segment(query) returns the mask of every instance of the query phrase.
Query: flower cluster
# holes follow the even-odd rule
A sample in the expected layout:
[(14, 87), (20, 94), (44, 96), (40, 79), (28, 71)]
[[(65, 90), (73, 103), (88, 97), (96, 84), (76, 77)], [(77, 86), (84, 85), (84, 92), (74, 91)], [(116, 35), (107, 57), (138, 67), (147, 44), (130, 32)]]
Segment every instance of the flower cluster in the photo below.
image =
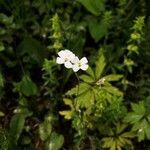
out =
[(86, 57), (84, 57), (81, 59), (80, 59), (73, 53), (69, 50), (65, 49), (66, 50), (60, 50), (62, 51), (58, 52), (58, 56), (56, 60), (57, 63), (60, 64), (65, 64), (63, 65), (67, 68), (72, 68), (74, 72), (76, 72), (81, 69), (81, 70), (85, 70), (83, 71), (87, 70), (88, 66), (88, 61)]

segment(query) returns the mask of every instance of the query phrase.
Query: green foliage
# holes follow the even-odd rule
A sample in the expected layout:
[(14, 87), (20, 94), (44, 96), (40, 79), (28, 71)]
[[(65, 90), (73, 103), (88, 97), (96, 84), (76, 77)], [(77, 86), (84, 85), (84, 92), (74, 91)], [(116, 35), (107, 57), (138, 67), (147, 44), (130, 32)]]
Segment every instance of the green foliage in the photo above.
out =
[[(104, 100), (112, 101), (110, 100), (112, 95), (122, 96), (122, 93), (116, 88), (112, 86), (109, 82), (110, 81), (116, 81), (118, 80), (123, 76), (119, 75), (107, 75), (105, 80), (105, 76), (101, 78), (100, 78), (104, 69), (105, 65), (106, 65), (104, 56), (101, 52), (101, 54), (96, 62), (96, 63), (95, 73), (91, 75), (95, 75), (93, 79), (92, 76), (85, 74), (87, 75), (82, 75), (78, 78), (80, 78), (85, 82), (82, 82), (78, 85), (67, 92), (66, 95), (75, 95), (77, 96), (76, 101), (76, 109), (83, 108), (87, 108), (85, 109), (91, 110), (95, 103), (95, 102), (100, 101), (102, 101), (103, 98), (105, 104), (107, 102)], [(105, 95), (104, 98), (101, 94)], [(94, 71), (90, 71), (93, 72), (94, 72)]]
[[(101, 129), (101, 126), (105, 126), (105, 124), (109, 125), (111, 127), (112, 124), (114, 124), (123, 118), (124, 118), (125, 114), (126, 116), (127, 111), (125, 106), (124, 106), (122, 98), (119, 98), (114, 96), (112, 100), (111, 104), (107, 105), (107, 106), (103, 112), (101, 117), (100, 120), (97, 121), (99, 121), (103, 124), (101, 125), (100, 126)], [(99, 115), (97, 112), (97, 116)]]
[(2, 42), (0, 42), (0, 52), (2, 52), (5, 48)]
[[(24, 37), (24, 38), (17, 48), (17, 54), (19, 57), (23, 57), (23, 62), (30, 62), (30, 61), (34, 63), (42, 63), (44, 59), (44, 53), (45, 53), (44, 51), (45, 47), (40, 43), (41, 42), (29, 36), (26, 37)], [(27, 57), (28, 55), (28, 59)]]
[(48, 46), (49, 49), (55, 49), (55, 51), (59, 52), (57, 51), (63, 47), (62, 44), (62, 36), (61, 31), (60, 20), (58, 16), (58, 14), (56, 14), (52, 17), (51, 21), (52, 27), (52, 31), (54, 33), (50, 36), (48, 37), (54, 40), (53, 46)]
[(64, 138), (63, 135), (59, 134), (54, 131), (53, 131), (52, 127), (53, 129), (54, 120), (54, 116), (51, 114), (49, 114), (45, 117), (44, 122), (42, 122), (39, 126), (39, 135), (41, 140), (45, 142), (44, 147), (47, 150), (59, 150), (62, 146), (64, 142)]
[[(100, 56), (99, 56), (97, 61), (96, 62), (95, 75), (95, 76), (97, 80), (101, 77), (102, 73), (102, 72), (104, 69), (106, 64), (104, 54), (102, 53), (100, 53)], [(102, 51), (102, 50), (101, 49), (101, 51)]]
[(44, 122), (39, 125), (39, 132), (41, 140), (45, 141), (50, 135), (52, 130), (52, 124), (51, 126), (52, 122), (52, 117), (50, 116), (47, 117), (46, 116)]
[(64, 140), (63, 136), (54, 132), (53, 132), (48, 140), (47, 139), (46, 146), (46, 150), (59, 150), (62, 146), (64, 142)]
[(5, 130), (1, 129), (0, 130), (0, 149), (3, 150), (7, 150), (8, 148), (9, 141), (8, 140), (8, 134)]
[(121, 150), (125, 148), (125, 149), (129, 148), (127, 146), (129, 145), (131, 150), (132, 148), (133, 150), (133, 147), (131, 139), (134, 138), (135, 134), (134, 136), (133, 132), (127, 131), (124, 130), (128, 127), (127, 126), (126, 124), (122, 124), (118, 123), (116, 126), (115, 130), (113, 132), (112, 128), (109, 133), (109, 136), (107, 137), (102, 138), (102, 147), (105, 148), (109, 148), (111, 150)]
[(104, 0), (100, 0), (102, 1), (98, 0), (93, 1), (91, 0), (78, 0), (78, 2), (80, 2), (88, 11), (97, 16), (98, 15), (103, 11), (104, 11), (105, 7), (105, 5)]
[(32, 114), (32, 112), (28, 110), (25, 104), (22, 103), (25, 103), (25, 99), (21, 99), (20, 102), (20, 106), (16, 109), (14, 111), (15, 115), (12, 118), (10, 124), (9, 134), (10, 148), (12, 143), (12, 145), (17, 145), (17, 142), (23, 130), (26, 118), (31, 116)]
[[(139, 44), (142, 40), (143, 33), (144, 21), (145, 17), (137, 17), (135, 21), (134, 19), (134, 24), (132, 28), (133, 32), (131, 33), (129, 43), (127, 47), (128, 52), (127, 56), (130, 57), (135, 53), (138, 55), (140, 50)], [(124, 65), (127, 66), (127, 67), (130, 73), (131, 71), (132, 73), (132, 67), (136, 65), (136, 63), (130, 58), (125, 58), (124, 61)]]
[[(150, 113), (148, 112), (147, 112), (145, 105), (143, 101), (142, 101), (137, 104), (133, 103), (131, 104), (132, 110), (132, 112), (129, 112), (125, 118), (125, 122), (130, 123), (132, 126), (132, 131), (135, 131), (137, 135), (138, 139), (138, 141), (143, 141), (145, 139), (150, 139)], [(149, 108), (149, 107), (147, 108), (148, 110)]]
[(38, 94), (37, 93), (37, 87), (35, 83), (31, 80), (29, 76), (25, 75), (25, 77), (24, 75), (22, 79), (19, 83), (15, 83), (14, 86), (15, 86), (14, 90), (21, 93), (22, 94), (26, 96), (30, 96)]
[(55, 76), (57, 76), (56, 71), (58, 69), (56, 64), (55, 61), (56, 60), (49, 60), (45, 59), (43, 64), (43, 68), (42, 69), (44, 72), (42, 77), (44, 80), (45, 81), (43, 85), (46, 90), (45, 95), (50, 95), (50, 96), (54, 95), (54, 92), (59, 84), (58, 81), (57, 77)]
[[(113, 100), (114, 97), (122, 97), (122, 92), (117, 89), (117, 88), (113, 86), (108, 82), (114, 81), (118, 81), (121, 77), (122, 79), (122, 75), (115, 75), (115, 74), (104, 76), (101, 78), (103, 70), (106, 65), (105, 60), (103, 53), (101, 53), (95, 65), (96, 65), (95, 69), (93, 70), (89, 67), (88, 71), (87, 69), (87, 74), (84, 74), (78, 77), (83, 81), (78, 85), (77, 85), (66, 93), (66, 96), (70, 96), (72, 98), (70, 99), (64, 99), (65, 104), (70, 106), (70, 110), (61, 111), (60, 114), (64, 116), (65, 119), (72, 119), (72, 123), (74, 128), (77, 130), (78, 134), (77, 136), (81, 138), (78, 142), (79, 146), (82, 143), (79, 143), (83, 140), (85, 135), (86, 129), (91, 129), (95, 128), (95, 122), (102, 116), (109, 104), (113, 105), (114, 101)], [(72, 96), (76, 96), (73, 100)]]
[(4, 115), (4, 113), (0, 111), (0, 117), (3, 117)]
[(140, 16), (139, 18), (138, 16), (134, 22), (134, 24), (133, 29), (138, 31), (141, 32), (142, 32), (142, 30), (144, 26), (144, 21), (145, 17), (144, 16)]
[(66, 110), (58, 112), (61, 114), (59, 115), (63, 115), (65, 119), (71, 119), (74, 113), (74, 109), (72, 100), (71, 99), (67, 99), (67, 98), (63, 100), (65, 104), (66, 105), (70, 106), (71, 110)]
[(4, 80), (2, 75), (0, 71), (0, 87), (4, 87)]
[(123, 75), (113, 74), (105, 76), (105, 80), (108, 81), (117, 81), (123, 77)]
[(100, 21), (98, 19), (94, 18), (89, 18), (90, 21), (88, 23), (89, 29), (91, 36), (96, 40), (94, 41), (98, 41), (105, 36), (106, 36), (106, 35), (108, 32), (109, 27), (110, 29), (112, 17), (112, 12), (110, 11), (106, 12), (105, 13)]
[[(149, 119), (150, 109), (150, 82), (149, 78), (150, 62), (150, 21), (149, 17), (150, 2), (147, 0), (132, 1), (124, 0), (109, 1), (99, 0), (79, 0), (75, 1), (63, 0), (0, 0), (0, 105), (0, 149), (4, 150), (8, 149), (12, 150), (29, 149), (29, 150), (42, 149), (58, 150), (59, 149), (87, 150), (108, 149), (140, 149), (149, 150), (150, 128), (149, 130), (150, 123)], [(84, 72), (80, 70), (78, 73), (79, 85), (72, 70), (64, 69), (63, 65), (56, 64), (56, 55), (60, 49), (69, 49), (81, 58), (85, 56), (88, 60), (89, 69)]]

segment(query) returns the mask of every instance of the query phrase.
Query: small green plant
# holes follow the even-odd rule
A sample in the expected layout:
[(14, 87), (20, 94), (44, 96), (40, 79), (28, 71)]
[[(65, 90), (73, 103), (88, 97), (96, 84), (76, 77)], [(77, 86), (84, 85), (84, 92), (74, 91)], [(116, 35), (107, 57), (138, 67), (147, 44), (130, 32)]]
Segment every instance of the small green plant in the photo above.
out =
[(95, 124), (94, 123), (94, 118), (97, 119), (101, 117), (103, 112), (107, 106), (107, 105), (112, 103), (113, 96), (122, 97), (123, 93), (116, 88), (116, 87), (112, 86), (110, 82), (115, 81), (117, 81), (122, 78), (122, 75), (112, 74), (104, 76), (102, 76), (106, 65), (104, 54), (103, 54), (101, 50), (97, 60), (95, 65), (96, 65), (95, 69), (93, 71), (89, 66), (85, 74), (80, 75), (78, 79), (79, 79), (83, 80), (77, 85), (66, 93), (65, 96), (70, 98), (68, 99), (64, 99), (64, 103), (69, 106), (70, 106), (71, 110), (60, 111), (60, 114), (64, 116), (64, 118), (68, 119), (72, 119), (73, 127), (77, 130), (78, 134), (78, 136), (82, 137), (84, 140), (84, 134), (85, 136), (86, 129), (90, 129), (94, 128)]
[(55, 61), (54, 59), (52, 60), (45, 59), (43, 64), (43, 68), (42, 69), (43, 73), (42, 77), (44, 81), (44, 83), (42, 87), (42, 91), (44, 88), (45, 93), (44, 91), (44, 95), (51, 95), (49, 96), (53, 97), (54, 93), (56, 90), (56, 89), (59, 85), (58, 79), (57, 78), (57, 74), (58, 66), (57, 66)]
[(133, 145), (131, 139), (134, 138), (135, 135), (134, 134), (132, 131), (126, 131), (126, 129), (128, 126), (127, 124), (123, 124), (117, 123), (115, 127), (113, 128), (108, 128), (109, 132), (107, 137), (102, 138), (101, 143), (102, 141), (102, 147), (104, 148), (108, 148), (110, 150), (118, 150), (127, 149), (125, 150), (133, 149)]
[(143, 102), (145, 101), (140, 101), (138, 104), (134, 103), (131, 104), (132, 112), (129, 112), (125, 118), (124, 121), (131, 124), (132, 126), (132, 132), (133, 130), (136, 134), (138, 138), (138, 140), (139, 142), (144, 140), (146, 139), (150, 139), (150, 118), (149, 105), (147, 102), (148, 106), (147, 107), (145, 103)]
[(140, 47), (139, 47), (141, 42), (143, 39), (143, 30), (145, 23), (144, 25), (144, 21), (145, 17), (144, 16), (140, 16), (138, 17), (134, 20), (134, 24), (132, 28), (133, 32), (130, 34), (130, 38), (129, 43), (127, 47), (128, 53), (127, 52), (127, 56), (124, 60), (124, 65), (127, 66), (127, 67), (130, 73), (131, 71), (132, 73), (132, 67), (135, 66), (136, 66), (136, 64), (132, 58), (132, 56), (134, 53), (138, 55), (139, 55)]
[(58, 14), (57, 13), (52, 17), (51, 22), (51, 27), (52, 25), (51, 29), (53, 30), (50, 30), (54, 33), (50, 36), (48, 37), (53, 40), (53, 45), (52, 46), (48, 46), (48, 49), (51, 49), (49, 50), (54, 49), (57, 53), (58, 51), (58, 50), (62, 48), (62, 38), (61, 29), (60, 20)]
[(45, 142), (45, 144), (44, 148), (47, 150), (59, 150), (62, 146), (64, 142), (64, 138), (63, 135), (59, 134), (52, 130), (52, 126), (54, 121), (54, 116), (50, 114), (46, 116), (44, 120), (44, 122), (39, 125), (39, 133), (41, 140)]
[(20, 99), (18, 109), (17, 107), (14, 111), (14, 114), (12, 118), (10, 123), (9, 136), (9, 144), (10, 150), (13, 145), (15, 150), (15, 146), (17, 149), (17, 144), (22, 132), (23, 132), (26, 118), (31, 116), (32, 114), (32, 112), (28, 110), (27, 100), (25, 98), (21, 98), (23, 99)]

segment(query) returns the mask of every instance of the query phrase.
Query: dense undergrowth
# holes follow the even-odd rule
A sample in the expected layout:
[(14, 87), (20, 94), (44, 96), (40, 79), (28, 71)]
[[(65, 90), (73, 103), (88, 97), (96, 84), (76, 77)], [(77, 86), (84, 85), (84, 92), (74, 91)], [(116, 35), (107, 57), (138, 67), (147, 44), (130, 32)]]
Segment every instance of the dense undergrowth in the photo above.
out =
[[(149, 150), (150, 146), (150, 80), (149, 76), (150, 64), (150, 3), (148, 0), (75, 0), (0, 0), (0, 150), (60, 150), (108, 150)], [(57, 53), (63, 49), (69, 49), (80, 57), (85, 56), (88, 60), (88, 70), (84, 71), (78, 71), (76, 75), (71, 69), (67, 69), (56, 63)]]

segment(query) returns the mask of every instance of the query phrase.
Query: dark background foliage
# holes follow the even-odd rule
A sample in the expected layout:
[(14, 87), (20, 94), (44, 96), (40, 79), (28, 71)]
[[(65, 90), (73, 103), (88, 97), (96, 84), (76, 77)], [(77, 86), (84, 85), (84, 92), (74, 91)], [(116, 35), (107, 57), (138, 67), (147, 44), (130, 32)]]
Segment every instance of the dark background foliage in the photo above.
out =
[[(142, 149), (149, 150), (150, 130), (150, 81), (149, 77), (150, 63), (150, 0), (94, 0), (74, 0), (76, 1), (62, 0), (0, 0), (0, 149), (4, 150), (8, 149), (12, 150), (21, 149), (42, 149), (55, 150), (62, 149), (67, 150), (76, 149), (86, 149), (93, 150), (102, 149), (121, 150), (118, 148), (127, 149)], [(114, 81), (110, 90), (107, 84), (100, 90), (92, 84), (102, 78), (96, 78), (90, 82), (89, 77), (81, 76), (83, 72), (79, 72), (82, 81), (88, 82), (92, 89), (101, 92), (99, 97), (95, 97), (95, 106), (91, 108), (87, 97), (81, 97), (87, 105), (83, 106), (79, 102), (79, 111), (71, 109), (73, 114), (69, 120), (59, 113), (64, 110), (70, 110), (71, 104), (62, 100), (66, 98), (74, 99), (75, 94), (72, 88), (78, 83), (76, 77), (73, 72), (62, 67), (55, 62), (59, 49), (69, 49), (79, 56), (86, 56), (89, 61), (89, 65), (93, 70), (99, 68), (104, 68), (99, 77), (104, 77), (110, 74), (114, 74), (109, 81)], [(114, 139), (127, 132), (126, 139), (118, 146), (109, 146), (108, 142), (105, 138), (113, 137)], [(124, 95), (113, 91), (116, 86)], [(120, 73), (122, 77), (115, 75)], [(71, 92), (66, 94), (71, 88)], [(100, 61), (104, 58), (105, 61)]]

